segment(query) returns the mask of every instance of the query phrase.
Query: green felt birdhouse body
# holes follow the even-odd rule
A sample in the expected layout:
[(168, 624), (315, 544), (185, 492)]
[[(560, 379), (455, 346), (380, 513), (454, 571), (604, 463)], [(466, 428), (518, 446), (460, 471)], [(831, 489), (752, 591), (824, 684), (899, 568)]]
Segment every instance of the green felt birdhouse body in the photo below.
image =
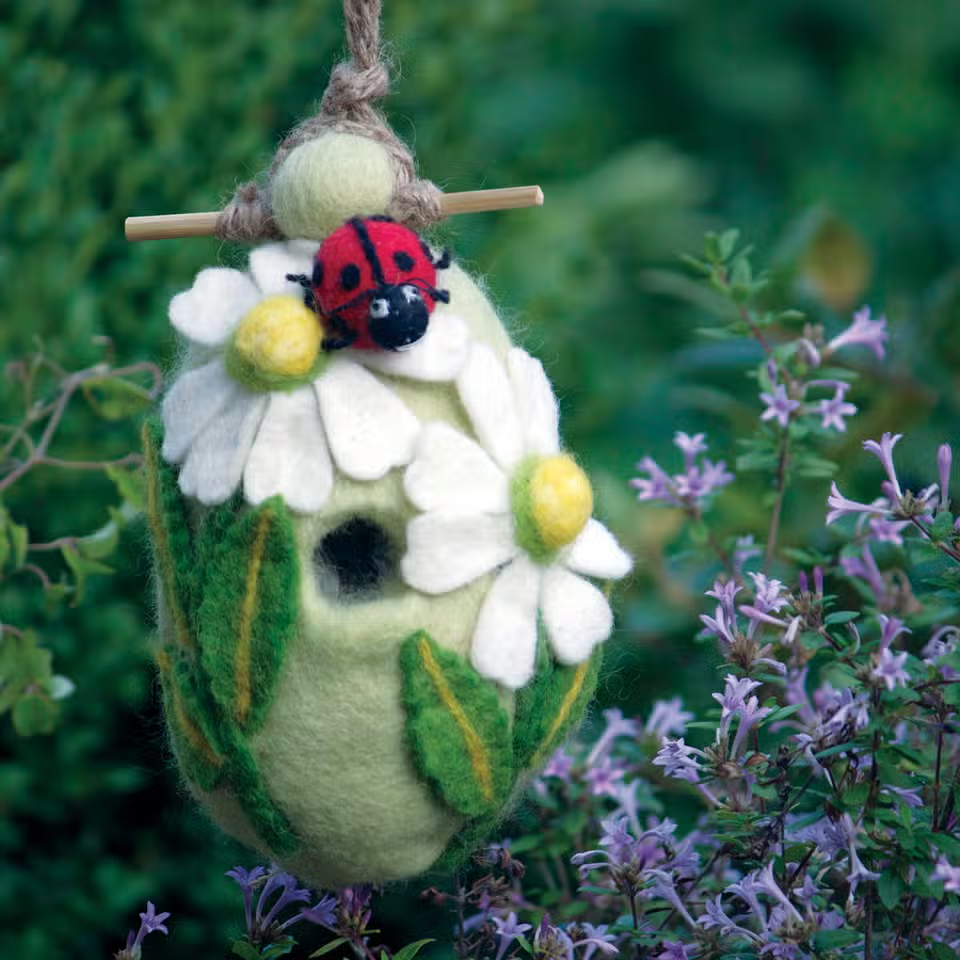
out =
[(513, 344), (478, 283), (417, 233), (436, 201), (437, 189), (412, 178), (402, 150), (369, 116), (337, 87), (342, 117), (328, 117), (280, 149), (265, 200), (244, 187), (225, 216), (228, 224), (251, 215), (242, 237), (270, 240), (252, 249), (246, 269), (209, 268), (170, 303), (170, 320), (187, 345), (159, 414), (144, 430), (148, 506), (159, 594), (157, 661), (173, 753), (193, 794), (223, 829), (287, 870), (323, 888), (402, 879), (454, 861), (482, 841), (587, 708), (613, 618), (602, 584), (626, 575), (631, 561), (593, 514), (592, 492), (585, 474), (561, 445), (557, 402), (540, 363)]

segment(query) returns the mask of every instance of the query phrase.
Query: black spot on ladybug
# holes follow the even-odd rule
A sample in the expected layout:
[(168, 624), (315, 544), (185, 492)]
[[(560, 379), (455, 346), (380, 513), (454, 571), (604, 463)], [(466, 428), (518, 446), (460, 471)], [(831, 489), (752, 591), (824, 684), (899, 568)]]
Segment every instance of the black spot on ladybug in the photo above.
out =
[(413, 269), (415, 262), (413, 258), (407, 252), (400, 250), (402, 251), (396, 251), (393, 255), (394, 262), (398, 269), (407, 272)]
[(360, 285), (361, 276), (359, 267), (355, 264), (350, 263), (342, 268), (340, 276), (340, 282), (343, 289), (347, 291), (355, 290)]
[(324, 271), (323, 268), (323, 263), (318, 259), (313, 263), (312, 278), (312, 285), (318, 287), (322, 284)]

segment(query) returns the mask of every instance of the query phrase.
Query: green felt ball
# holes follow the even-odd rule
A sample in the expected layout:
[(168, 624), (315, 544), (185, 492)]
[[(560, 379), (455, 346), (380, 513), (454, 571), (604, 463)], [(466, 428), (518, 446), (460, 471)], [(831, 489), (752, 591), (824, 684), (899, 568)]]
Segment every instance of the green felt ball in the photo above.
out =
[(394, 175), (391, 160), (383, 145), (368, 138), (343, 133), (330, 133), (297, 146), (285, 159), (271, 181), (271, 204), (275, 221), (287, 237), (321, 240), (352, 216), (366, 216), (386, 213), (394, 188)]

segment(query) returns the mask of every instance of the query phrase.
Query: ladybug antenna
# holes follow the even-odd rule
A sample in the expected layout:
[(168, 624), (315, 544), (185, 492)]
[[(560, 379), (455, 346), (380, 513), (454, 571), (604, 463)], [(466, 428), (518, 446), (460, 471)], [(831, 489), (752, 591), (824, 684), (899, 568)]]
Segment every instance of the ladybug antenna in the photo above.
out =
[(408, 278), (403, 281), (403, 283), (415, 286), (427, 293), (433, 299), (445, 303), (450, 303), (450, 296), (449, 291), (438, 289), (422, 278)]

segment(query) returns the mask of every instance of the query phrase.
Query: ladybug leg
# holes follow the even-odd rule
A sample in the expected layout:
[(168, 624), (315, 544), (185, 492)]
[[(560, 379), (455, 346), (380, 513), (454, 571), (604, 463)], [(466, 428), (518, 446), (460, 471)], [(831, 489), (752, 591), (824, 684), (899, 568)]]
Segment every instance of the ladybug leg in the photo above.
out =
[(354, 343), (358, 336), (357, 332), (349, 329), (341, 317), (333, 315), (327, 318), (327, 322), (332, 326), (335, 335), (325, 337), (321, 343), (322, 349), (327, 352), (331, 352), (349, 347)]
[(303, 296), (305, 305), (316, 313), (316, 302), (312, 288), (311, 279), (305, 274), (286, 274), (286, 280), (298, 283), (304, 290)]
[(350, 332), (347, 336), (339, 337), (327, 337), (322, 340), (321, 345), (322, 349), (326, 352), (331, 352), (350, 347), (355, 341), (358, 335), (354, 332)]
[(438, 256), (432, 259), (433, 266), (437, 269), (447, 269), (451, 263), (451, 252), (449, 248), (445, 248)]

